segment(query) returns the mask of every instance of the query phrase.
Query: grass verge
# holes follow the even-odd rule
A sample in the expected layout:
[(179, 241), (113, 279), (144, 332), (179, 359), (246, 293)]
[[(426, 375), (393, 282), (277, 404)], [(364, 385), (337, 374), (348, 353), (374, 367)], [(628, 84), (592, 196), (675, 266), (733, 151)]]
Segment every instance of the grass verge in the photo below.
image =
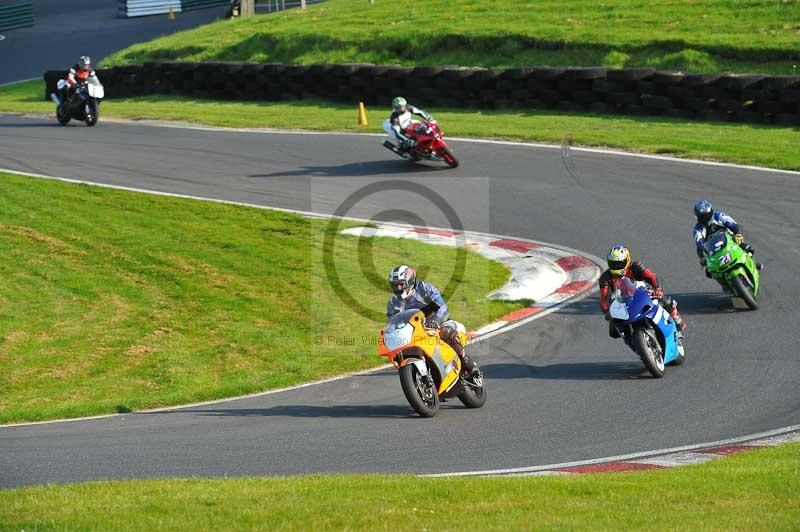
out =
[(754, 0), (739, 3), (728, 0), (613, 1), (573, 0), (566, 4), (561, 0), (481, 0), (446, 0), (377, 2), (373, 5), (349, 0), (329, 0), (305, 11), (294, 10), (246, 19), (218, 22), (131, 46), (108, 57), (102, 62), (108, 66), (156, 60), (239, 60), (306, 64), (352, 62), (417, 65), (523, 66), (540, 65), (635, 67), (639, 66), (706, 72), (716, 71), (763, 72), (786, 75), (796, 72), (794, 65), (800, 61), (800, 3), (790, 0)]
[[(322, 237), (328, 229), (327, 222), (279, 212), (76, 185), (0, 173), (0, 380), (0, 423), (125, 411), (225, 397), (294, 384), (381, 364), (374, 341), (380, 325), (352, 311), (336, 297), (326, 278), (322, 261)], [(473, 329), (521, 305), (487, 300), (484, 295), (506, 282), (509, 272), (499, 264), (469, 252), (463, 278), (449, 302), (454, 314)], [(371, 254), (379, 279), (396, 264), (408, 262), (429, 270), (428, 279), (446, 286), (456, 261), (456, 250), (407, 240), (375, 239)], [(342, 285), (358, 302), (384, 312), (388, 289), (361, 270), (358, 238), (338, 236), (333, 254)], [(350, 345), (337, 340), (344, 334), (355, 340)], [(320, 342), (314, 338), (337, 338)]]
[[(577, 145), (610, 147), (627, 150), (788, 169), (800, 170), (800, 128), (743, 124), (701, 122), (653, 117), (625, 117), (606, 115), (580, 115), (549, 111), (484, 111), (428, 109), (436, 115), (448, 135), (457, 136), (560, 143), (568, 137)], [(176, 120), (226, 127), (262, 127), (319, 130), (382, 132), (380, 124), (388, 110), (368, 110), (371, 126), (364, 128), (356, 127), (356, 106), (307, 101), (273, 103), (200, 100), (178, 97), (155, 96), (105, 101), (102, 106), (103, 116), (133, 119)], [(53, 103), (43, 101), (44, 84), (40, 80), (0, 86), (0, 112), (33, 113), (53, 113)]]
[(795, 530), (800, 518), (800, 443), (754, 451), (700, 465), (662, 471), (558, 477), (476, 478), (429, 479), (407, 476), (343, 475), (284, 478), (188, 479), (100, 482), (72, 485), (56, 485), (0, 491), (0, 526), (10, 529), (173, 530), (202, 529), (248, 530), (254, 529), (341, 530), (527, 530), (531, 529), (638, 530)]

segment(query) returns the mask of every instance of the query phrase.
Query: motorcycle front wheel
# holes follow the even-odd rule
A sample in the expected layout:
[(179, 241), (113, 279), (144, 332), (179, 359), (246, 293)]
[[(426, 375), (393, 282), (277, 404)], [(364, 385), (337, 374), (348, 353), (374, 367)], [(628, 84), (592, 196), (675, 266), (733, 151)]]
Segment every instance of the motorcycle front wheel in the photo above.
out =
[(99, 116), (99, 111), (95, 103), (87, 103), (85, 111), (86, 113), (86, 117), (85, 121), (86, 125), (90, 127), (95, 125), (97, 123)]
[(745, 302), (749, 309), (753, 310), (757, 310), (759, 306), (754, 295), (749, 282), (746, 282), (741, 275), (738, 275), (732, 279), (731, 283), (736, 294)]
[(446, 163), (450, 168), (454, 168), (458, 167), (460, 163), (449, 148), (450, 147), (445, 147), (440, 150), (440, 155)]
[(640, 357), (648, 371), (656, 378), (661, 378), (664, 374), (664, 361), (661, 347), (653, 336), (643, 329), (637, 329), (634, 334), (633, 341), (633, 345), (636, 352)]
[(421, 375), (417, 368), (414, 364), (408, 364), (400, 369), (399, 373), (401, 385), (405, 396), (412, 408), (422, 417), (429, 418), (434, 416), (438, 413), (440, 406), (440, 401), (435, 384), (431, 378)]

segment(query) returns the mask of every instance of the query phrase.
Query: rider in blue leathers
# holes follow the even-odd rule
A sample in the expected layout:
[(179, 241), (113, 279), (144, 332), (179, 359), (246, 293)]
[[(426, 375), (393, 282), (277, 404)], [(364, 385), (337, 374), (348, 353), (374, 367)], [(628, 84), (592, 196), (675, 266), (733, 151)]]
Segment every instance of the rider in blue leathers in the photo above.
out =
[[(752, 246), (744, 241), (741, 225), (723, 211), (715, 211), (709, 201), (705, 200), (700, 200), (695, 203), (694, 210), (697, 221), (693, 231), (693, 235), (696, 245), (696, 252), (702, 263), (705, 267), (704, 258), (703, 245), (708, 237), (717, 231), (727, 229), (731, 231), (734, 235), (735, 240), (745, 252), (753, 254), (754, 250)], [(757, 266), (760, 270), (763, 266), (757, 262)]]
[(467, 373), (474, 378), (482, 376), (478, 367), (466, 354), (458, 336), (458, 332), (465, 332), (464, 325), (451, 319), (447, 305), (440, 291), (433, 284), (416, 279), (416, 271), (406, 265), (400, 265), (392, 270), (389, 274), (388, 279), (390, 287), (393, 293), (387, 304), (387, 317), (389, 318), (402, 311), (412, 309), (420, 309), (425, 315), (425, 327), (431, 329), (438, 329), (440, 337), (452, 347), (462, 360), (462, 366)]

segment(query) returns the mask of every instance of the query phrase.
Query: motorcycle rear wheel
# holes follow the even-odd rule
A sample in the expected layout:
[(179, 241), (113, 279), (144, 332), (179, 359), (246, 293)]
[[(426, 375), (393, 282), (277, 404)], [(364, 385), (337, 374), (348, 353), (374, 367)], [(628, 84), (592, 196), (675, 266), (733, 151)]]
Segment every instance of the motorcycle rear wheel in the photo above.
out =
[(733, 278), (731, 282), (735, 292), (746, 304), (750, 310), (758, 310), (759, 305), (752, 291), (749, 283), (744, 280), (740, 275)]
[(468, 408), (480, 408), (486, 403), (485, 381), (480, 388), (473, 387), (467, 384), (463, 384), (463, 388), (457, 395), (458, 399)]
[(59, 105), (56, 110), (56, 118), (60, 125), (66, 125), (70, 122), (71, 118), (69, 114), (64, 111), (62, 105)]
[(660, 378), (664, 376), (664, 367), (663, 354), (660, 346), (653, 336), (643, 329), (639, 329), (634, 332), (633, 342), (634, 348), (646, 367), (653, 377)]
[(429, 418), (434, 416), (438, 413), (440, 406), (440, 400), (435, 384), (431, 381), (430, 385), (426, 386), (423, 377), (414, 364), (408, 364), (400, 369), (399, 373), (401, 385), (405, 396), (412, 408), (422, 417)]

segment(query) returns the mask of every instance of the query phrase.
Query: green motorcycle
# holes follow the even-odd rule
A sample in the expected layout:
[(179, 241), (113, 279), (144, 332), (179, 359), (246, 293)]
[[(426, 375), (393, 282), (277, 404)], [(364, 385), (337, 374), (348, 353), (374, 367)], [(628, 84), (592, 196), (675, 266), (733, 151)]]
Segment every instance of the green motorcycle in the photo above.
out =
[(731, 232), (726, 230), (716, 232), (709, 237), (704, 244), (705, 261), (707, 270), (711, 277), (721, 285), (725, 292), (742, 299), (751, 310), (756, 310), (758, 306), (757, 298), (759, 293), (760, 283), (760, 278), (758, 269), (751, 253), (746, 252), (736, 242)]

